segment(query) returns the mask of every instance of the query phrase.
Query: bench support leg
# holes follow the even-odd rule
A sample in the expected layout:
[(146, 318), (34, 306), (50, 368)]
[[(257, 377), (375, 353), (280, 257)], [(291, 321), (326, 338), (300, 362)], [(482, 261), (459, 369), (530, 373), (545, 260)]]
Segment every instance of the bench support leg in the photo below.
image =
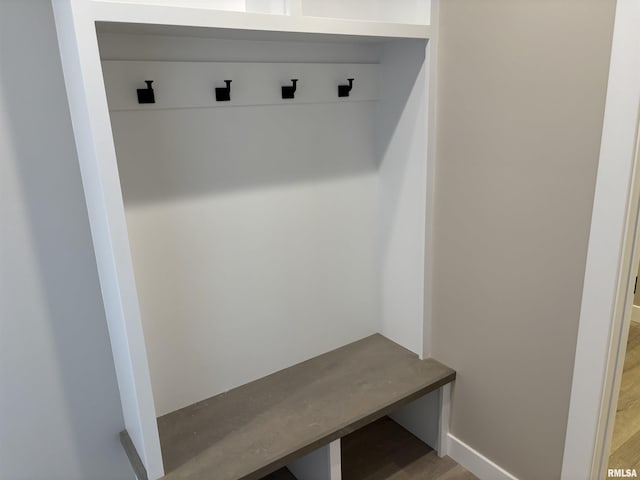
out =
[(338, 439), (325, 446), (320, 448), (293, 462), (287, 466), (298, 480), (341, 480), (341, 457), (340, 440)]
[(448, 437), (450, 425), (451, 385), (450, 382), (439, 389), (440, 401), (440, 408), (439, 429), (438, 442), (436, 449), (438, 456), (441, 457), (448, 455)]
[[(441, 414), (442, 410), (442, 390), (449, 386), (445, 386), (418, 399), (405, 406), (398, 409), (389, 415), (392, 419), (436, 451), (440, 454), (443, 445), (442, 440), (448, 433), (448, 415), (445, 420)], [(446, 427), (446, 433), (443, 433), (443, 427)]]

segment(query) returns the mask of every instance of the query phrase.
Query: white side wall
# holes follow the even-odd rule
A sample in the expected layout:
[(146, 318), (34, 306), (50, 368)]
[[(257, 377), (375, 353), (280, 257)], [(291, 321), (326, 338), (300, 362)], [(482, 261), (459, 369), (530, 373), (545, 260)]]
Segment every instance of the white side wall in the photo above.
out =
[[(286, 14), (287, 10), (287, 0), (190, 0), (190, 5), (205, 8), (211, 8), (217, 10), (241, 12), (266, 13), (273, 14)], [(173, 6), (180, 6), (182, 0), (131, 0), (132, 3)], [(116, 2), (119, 0), (106, 0)]]
[(161, 415), (248, 382), (378, 331), (378, 275), (375, 244), (377, 184), (373, 148), (373, 103), (361, 103), (117, 112), (112, 114), (134, 263), (157, 411)]
[[(375, 144), (375, 101), (284, 105), (278, 98), (280, 88), (274, 83), (274, 105), (237, 107), (118, 111), (111, 114), (156, 405), (159, 416), (379, 331), (379, 274), (376, 245), (378, 183)], [(103, 57), (185, 60), (206, 51), (211, 60), (313, 61), (377, 61), (376, 45), (297, 44), (294, 51), (290, 42), (266, 42), (201, 39), (175, 39), (107, 34), (100, 38)], [(265, 64), (247, 64), (245, 75), (261, 77)], [(303, 102), (305, 91), (315, 88), (313, 79), (302, 80), (298, 95)], [(255, 95), (255, 88), (245, 92), (232, 86), (232, 95)], [(155, 79), (166, 91), (183, 87)]]
[(82, 0), (55, 0), (53, 4), (59, 46), (89, 219), (117, 377), (126, 428), (146, 467), (149, 478), (155, 479), (164, 475), (146, 351), (143, 335), (121, 192), (118, 177), (116, 160), (100, 63), (96, 34), (89, 3)]
[[(161, 415), (378, 331), (417, 353), (422, 354), (426, 164), (426, 84), (423, 41), (397, 42), (384, 47), (381, 81), (385, 84), (382, 101), (259, 106), (255, 107), (111, 112), (157, 411)], [(290, 61), (319, 62), (377, 62), (381, 51), (377, 44), (265, 42), (103, 34), (100, 41), (103, 59)]]
[(0, 478), (10, 480), (131, 480), (135, 477), (117, 438), (124, 423), (92, 245), (57, 44), (50, 0), (0, 0), (0, 417)]
[(391, 2), (387, 0), (302, 0), (302, 11), (304, 15), (323, 17), (344, 18), (377, 21), (428, 25), (430, 21), (430, 0), (395, 0)]
[(384, 47), (381, 65), (381, 99), (378, 106), (378, 142), (380, 190), (380, 216), (381, 306), (382, 334), (420, 355), (423, 351), (425, 276), (425, 235), (427, 168), (427, 82), (425, 64), (425, 41), (388, 42)]

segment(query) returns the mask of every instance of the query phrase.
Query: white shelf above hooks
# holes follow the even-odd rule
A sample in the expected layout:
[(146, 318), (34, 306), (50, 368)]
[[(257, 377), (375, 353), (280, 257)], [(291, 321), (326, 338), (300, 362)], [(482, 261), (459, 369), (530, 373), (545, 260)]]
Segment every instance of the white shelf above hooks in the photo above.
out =
[[(92, 14), (96, 22), (107, 22), (170, 26), (212, 28), (238, 30), (281, 32), (302, 34), (346, 35), (364, 37), (397, 38), (410, 38), (427, 39), (431, 37), (431, 27), (427, 25), (408, 24), (349, 19), (303, 16), (298, 8), (291, 4), (290, 15), (284, 15), (239, 11), (215, 10), (201, 1), (191, 0), (180, 2), (180, 7), (165, 1), (149, 1), (91, 0)], [(191, 34), (186, 29), (184, 34)]]

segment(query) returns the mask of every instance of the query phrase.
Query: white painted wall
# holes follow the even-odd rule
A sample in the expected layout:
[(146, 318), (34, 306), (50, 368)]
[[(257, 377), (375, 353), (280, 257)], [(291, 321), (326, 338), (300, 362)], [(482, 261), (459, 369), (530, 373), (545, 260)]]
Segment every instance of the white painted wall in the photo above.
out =
[[(0, 190), (2, 198), (0, 205), (0, 273), (0, 411), (4, 412), (0, 438), (0, 478), (27, 479), (101, 480), (132, 479), (133, 475), (116, 436), (124, 427), (92, 249), (62, 79), (50, 4), (47, 0), (0, 0)], [(372, 44), (354, 45), (331, 46), (332, 59), (358, 58), (367, 62), (376, 51)], [(347, 178), (333, 185), (318, 184), (318, 189), (331, 188), (339, 194), (351, 180), (360, 185), (365, 196), (371, 187), (368, 174), (359, 179)], [(301, 54), (290, 44), (278, 49), (279, 55), (291, 58)], [(192, 55), (212, 55), (211, 51), (189, 49)], [(329, 47), (314, 43), (319, 58)], [(336, 205), (320, 205), (335, 214)], [(251, 55), (263, 47), (254, 45)], [(134, 56), (135, 48), (126, 53)]]
[[(208, 8), (217, 10), (228, 11), (261, 13), (276, 14), (286, 14), (287, 10), (287, 0), (189, 0), (191, 6), (202, 8)], [(130, 0), (131, 3), (173, 6), (181, 6), (185, 0)], [(119, 0), (104, 0), (117, 2)]]
[(391, 2), (387, 0), (302, 0), (302, 11), (304, 15), (321, 17), (342, 18), (388, 22), (429, 25), (430, 21), (430, 14), (431, 0), (395, 0)]
[[(417, 353), (422, 353), (426, 150), (426, 80), (424, 70), (425, 41), (396, 42), (381, 49), (378, 44), (275, 42), (172, 38), (156, 36), (105, 34), (100, 36), (103, 59), (284, 61), (303, 60), (314, 73), (338, 68), (335, 62), (383, 62), (379, 71), (354, 63), (367, 99), (377, 98), (377, 82), (386, 83), (381, 103), (366, 101), (335, 103), (335, 79), (327, 77), (332, 95), (321, 94), (323, 82), (301, 80), (300, 103), (307, 91), (314, 104), (282, 105), (275, 94), (273, 105), (236, 108), (158, 109), (125, 104), (126, 95), (108, 86), (114, 107), (135, 109), (111, 114), (157, 412), (161, 415), (378, 331)], [(153, 77), (165, 90), (161, 97), (196, 105), (190, 96), (167, 92), (181, 86)], [(105, 63), (105, 81), (140, 63)], [(240, 68), (258, 78), (264, 78), (265, 63), (246, 63)], [(212, 92), (205, 88), (202, 94), (211, 99)], [(180, 76), (193, 69), (187, 63)], [(375, 82), (365, 77), (380, 73)], [(237, 95), (252, 95), (246, 88)]]
[(119, 443), (118, 434), (124, 427), (103, 305), (101, 297), (63, 80), (50, 0), (0, 0), (0, 417), (0, 478), (10, 480), (131, 480), (135, 478)]
[(420, 355), (423, 353), (424, 331), (426, 188), (427, 182), (427, 97), (427, 81), (424, 62), (425, 56), (425, 42), (420, 40), (390, 42), (383, 47), (381, 63), (381, 96), (377, 118), (377, 145), (379, 160), (380, 195), (379, 199), (380, 219), (381, 317), (381, 333), (396, 342)]
[(148, 477), (155, 479), (164, 475), (149, 370), (134, 276), (122, 197), (118, 178), (117, 165), (100, 62), (92, 5), (82, 0), (54, 0), (53, 5), (59, 46), (76, 145), (96, 260), (113, 354), (126, 429), (147, 469)]
[(227, 390), (378, 331), (378, 274), (375, 248), (377, 179), (373, 141), (373, 106), (369, 103), (118, 112), (112, 114), (133, 258), (158, 416)]
[[(102, 60), (132, 60), (210, 62), (262, 62), (268, 60), (272, 62), (315, 63), (378, 63), (380, 58), (380, 47), (377, 41), (339, 43), (338, 49), (334, 37), (326, 42), (317, 41), (313, 42), (287, 41), (277, 40), (266, 33), (243, 32), (230, 38), (216, 38), (141, 34), (129, 33), (110, 33), (111, 26), (98, 25), (100, 56)], [(243, 36), (259, 38), (244, 39)]]

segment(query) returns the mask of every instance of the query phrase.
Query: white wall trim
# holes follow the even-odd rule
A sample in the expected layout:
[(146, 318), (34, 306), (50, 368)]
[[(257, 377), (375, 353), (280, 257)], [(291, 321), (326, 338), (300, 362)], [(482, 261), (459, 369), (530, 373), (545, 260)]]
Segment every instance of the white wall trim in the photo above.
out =
[(518, 480), (517, 477), (507, 471), (488, 458), (483, 455), (453, 435), (448, 433), (447, 438), (447, 451), (449, 456), (458, 463), (475, 475), (481, 480)]
[(639, 323), (640, 323), (640, 306), (634, 305), (633, 304), (632, 316), (631, 318), (632, 322)]
[(95, 27), (88, 2), (83, 0), (52, 0), (53, 9), (64, 76), (97, 265), (126, 430), (145, 466), (149, 477), (154, 480), (164, 475), (151, 383), (137, 296), (132, 294), (136, 289), (113, 140)]
[(426, 177), (425, 222), (424, 245), (424, 287), (423, 310), (424, 320), (423, 327), (422, 354), (421, 358), (429, 358), (432, 353), (431, 342), (433, 318), (433, 284), (434, 234), (435, 200), (436, 140), (437, 94), (438, 37), (439, 11), (439, 0), (432, 0), (431, 7), (432, 36), (427, 43), (426, 50), (425, 65), (427, 66), (428, 98), (427, 126), (428, 130)]

